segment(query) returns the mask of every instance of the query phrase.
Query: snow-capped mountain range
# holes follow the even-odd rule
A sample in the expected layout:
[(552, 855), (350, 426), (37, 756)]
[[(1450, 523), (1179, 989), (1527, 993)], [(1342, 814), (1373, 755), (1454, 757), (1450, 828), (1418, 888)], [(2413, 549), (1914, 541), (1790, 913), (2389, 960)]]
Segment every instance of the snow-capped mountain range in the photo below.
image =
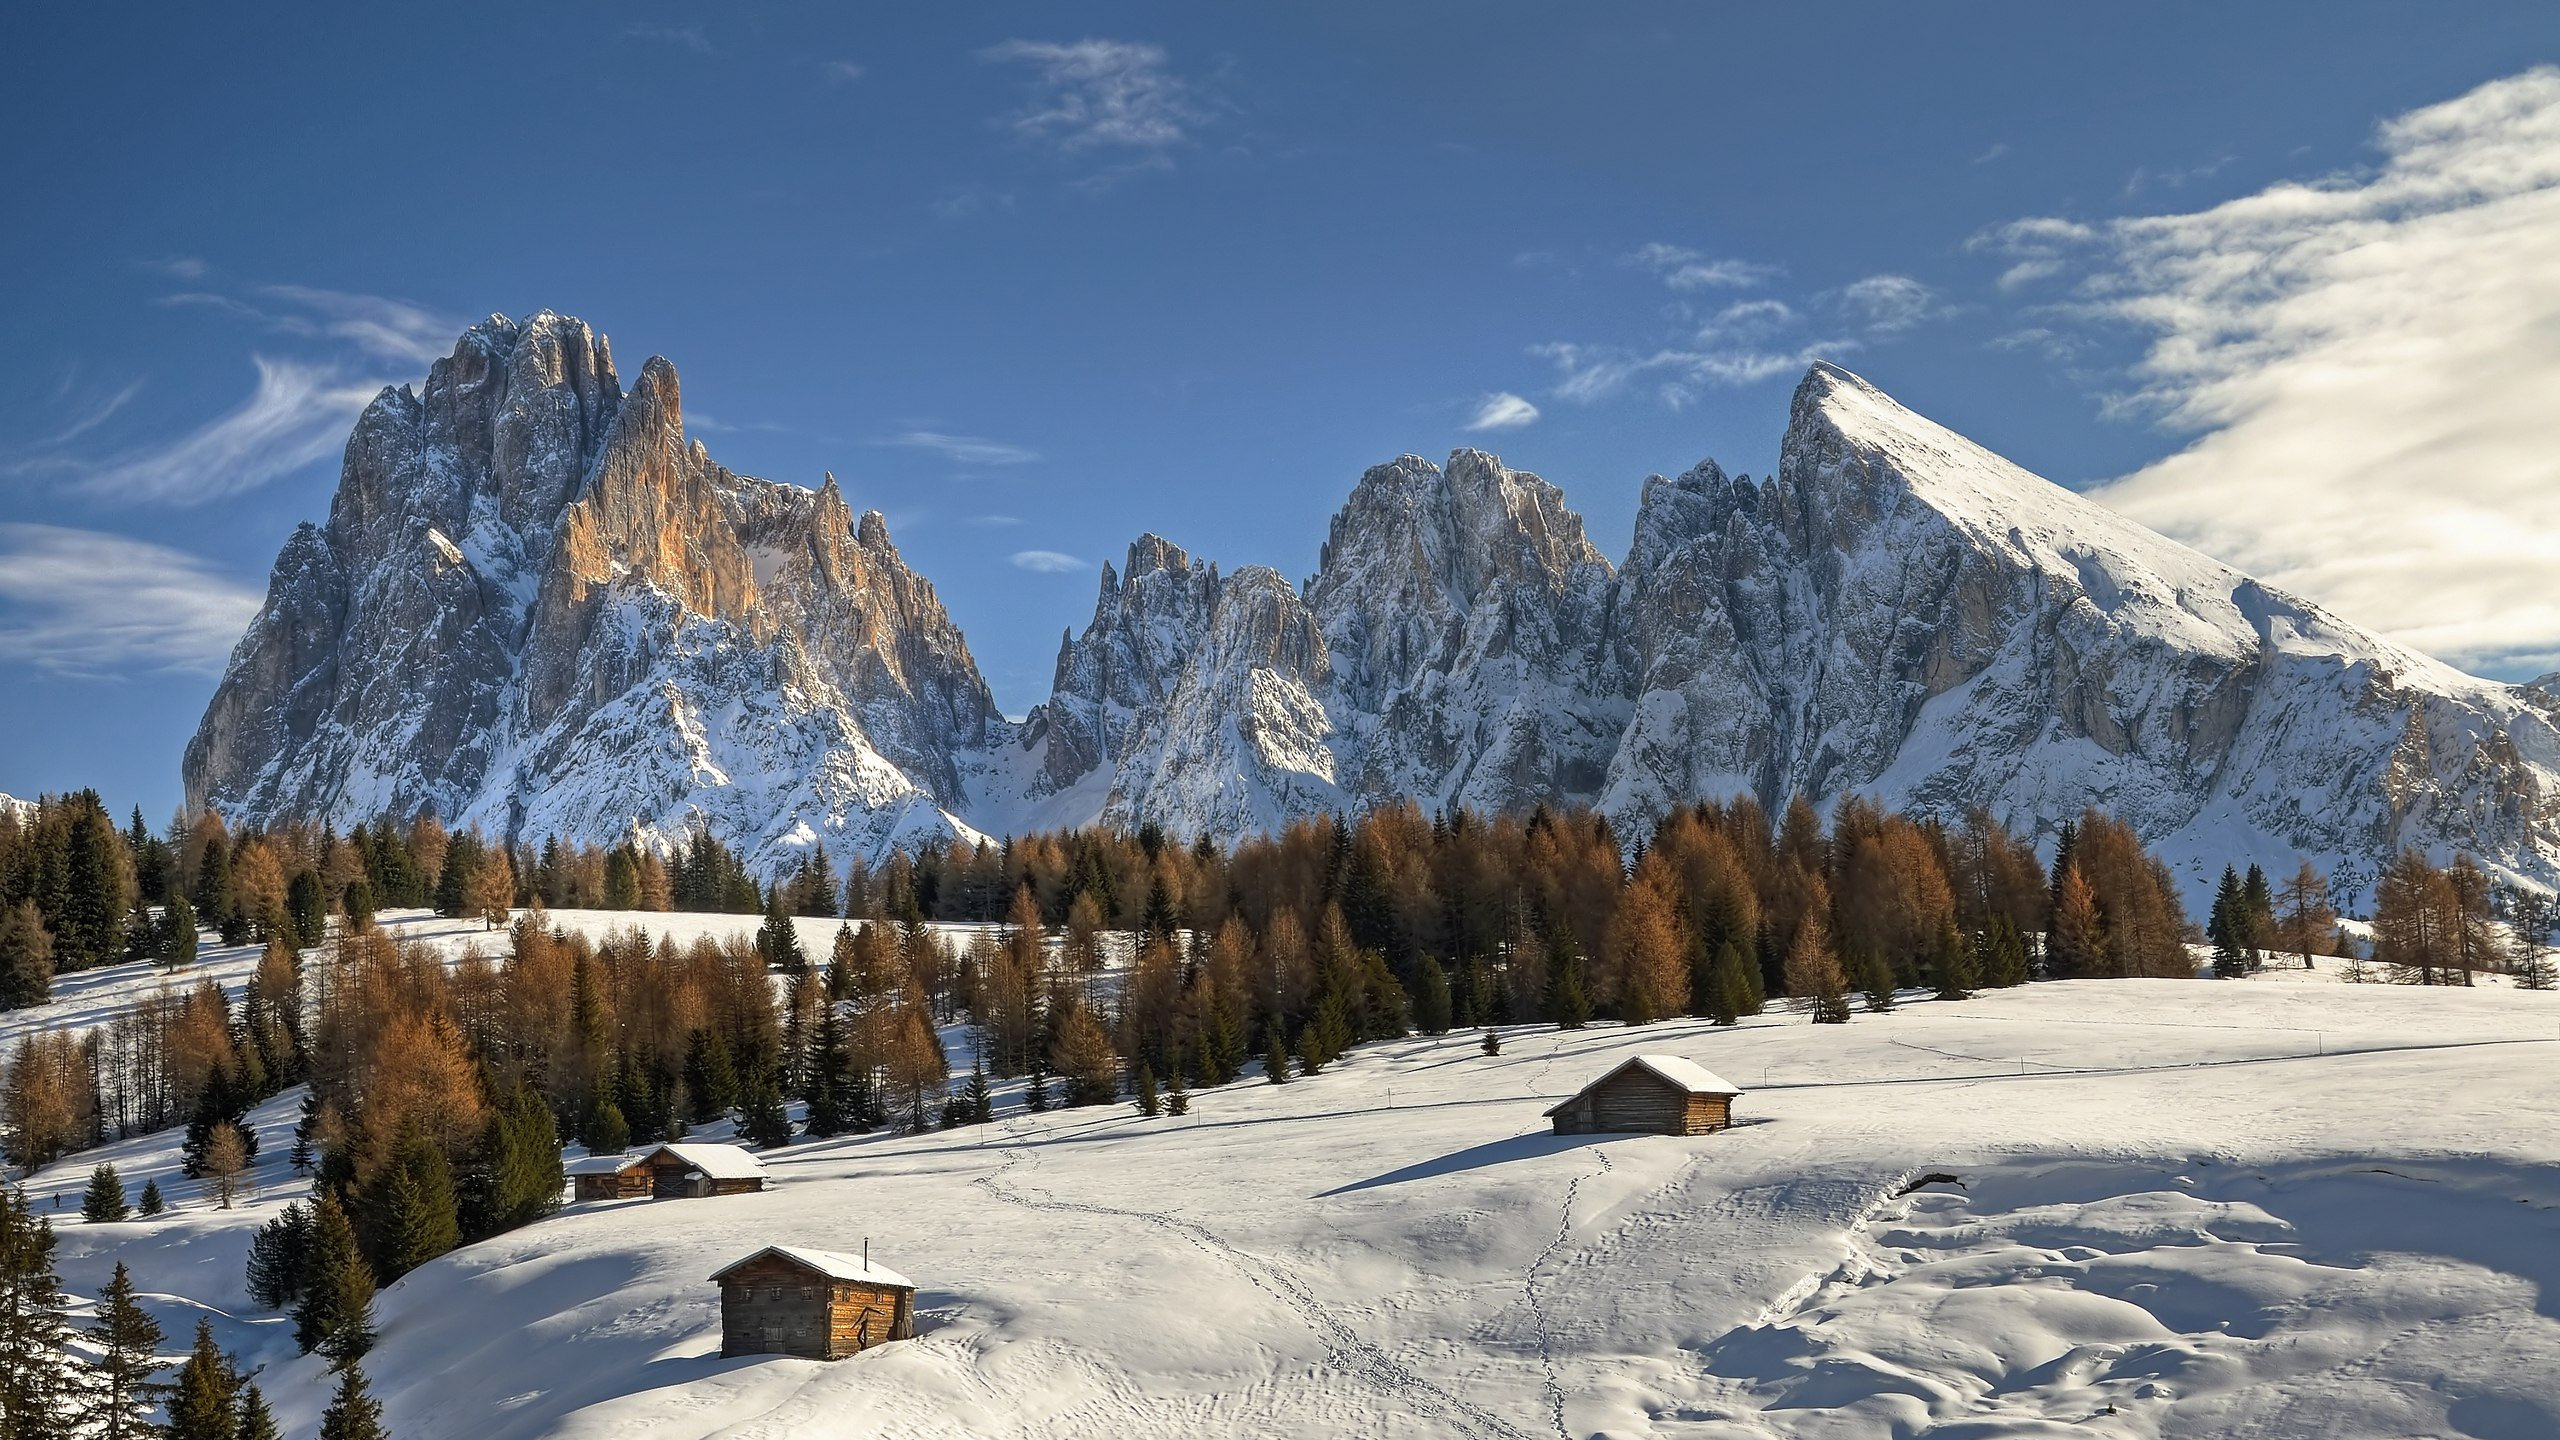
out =
[(2201, 883), (2228, 861), (2313, 859), (2355, 889), (2400, 845), (2472, 852), (2518, 878), (2560, 880), (2560, 696), (2473, 677), (2359, 629), (2005, 462), (1832, 365), (1815, 365), (1797, 390), (1776, 477), (1727, 476), (1713, 463), (1646, 484), (1628, 559), (1613, 569), (1555, 486), (1478, 451), (1394, 460), (1360, 477), (1303, 584), (1256, 566), (1227, 573), (1150, 534), (1104, 574), (1092, 621), (1061, 647), (1052, 696), (1017, 724), (999, 714), (958, 630), (870, 512), (856, 521), (831, 477), (819, 491), (731, 474), (683, 435), (675, 369), (653, 357), (625, 395), (605, 342), (581, 322), (547, 313), (473, 326), (417, 393), (385, 390), (357, 422), (328, 524), (295, 532), (184, 761), (188, 799), (252, 824), (303, 815), (340, 823), (419, 810), (513, 836), (665, 841), (701, 821), (775, 871), (821, 835), (838, 851), (1107, 820), (1230, 835), (1408, 796), (1426, 807), (1593, 803), (1638, 836), (1669, 803), (1748, 791), (1770, 805), (1857, 793), (1954, 818), (1975, 805), (2042, 835), (2092, 801), (2123, 814)]

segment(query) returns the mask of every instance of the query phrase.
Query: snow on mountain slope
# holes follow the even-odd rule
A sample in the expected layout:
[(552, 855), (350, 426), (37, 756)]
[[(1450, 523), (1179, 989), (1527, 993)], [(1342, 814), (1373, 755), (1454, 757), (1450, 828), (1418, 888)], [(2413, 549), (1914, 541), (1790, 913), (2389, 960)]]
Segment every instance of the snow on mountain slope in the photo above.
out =
[[(2550, 1074), (2560, 1002), (2539, 993), (2251, 982), (2105, 981), (2044, 984), (1819, 1028), (1776, 1014), (1724, 1031), (1700, 1023), (1505, 1032), (1505, 1054), (1482, 1056), (1471, 1034), (1366, 1046), (1318, 1077), (1200, 1091), (1188, 1117), (1145, 1120), (1126, 1107), (1026, 1115), (1009, 1095), (983, 1130), (800, 1143), (768, 1155), (774, 1191), (718, 1200), (592, 1204), (433, 1262), (381, 1296), (382, 1345), (366, 1362), (396, 1433), (421, 1440), (643, 1435), (1183, 1436), (1245, 1434), (1865, 1440), (1866, 1436), (2547, 1435), (2560, 1420), (2559, 1092)], [(296, 1190), (271, 1142), (259, 1169), (272, 1188), (239, 1212), (188, 1207), (161, 1225), (62, 1226), (62, 1268), (86, 1294), (123, 1258), (176, 1338), (208, 1304), (293, 1428), (307, 1434), (329, 1381), (238, 1289), (248, 1232)], [(918, 1281), (918, 1338), (840, 1362), (718, 1358), (716, 1267), (771, 1242), (859, 1252)], [(1634, 1053), (1682, 1054), (1745, 1087), (1735, 1130), (1711, 1137), (1547, 1135), (1542, 1109)], [(175, 1134), (114, 1149), (127, 1172), (169, 1176)], [(76, 1193), (93, 1155), (38, 1176), (37, 1193)], [(741, 917), (640, 917), (673, 926), (743, 924)]]
[(251, 823), (317, 816), (339, 825), (431, 807), (450, 823), (599, 843), (675, 836), (706, 822), (763, 868), (781, 869), (813, 834), (876, 853), (891, 843), (976, 833), (949, 812), (960, 792), (959, 756), (1009, 732), (938, 597), (903, 564), (877, 512), (855, 519), (831, 476), (817, 492), (732, 474), (684, 435), (675, 369), (654, 357), (626, 396), (605, 342), (581, 322), (547, 312), (475, 325), (431, 372), (423, 393), (385, 390), (357, 422), (327, 526), (299, 528), (278, 558), (265, 606), (240, 644), (184, 762), (188, 799)]
[(2471, 852), (2509, 878), (2560, 883), (2560, 688), (2484, 682), (2370, 634), (2037, 478), (1827, 364), (1798, 387), (1774, 478), (1730, 477), (1712, 463), (1646, 483), (1627, 562), (1613, 571), (1555, 486), (1475, 450), (1375, 466), (1353, 488), (1302, 586), (1259, 568), (1226, 573), (1150, 533), (1103, 579), (1090, 622), (1062, 642), (1051, 696), (1017, 727), (998, 715), (959, 630), (871, 513), (856, 520), (832, 477), (816, 492), (731, 474), (684, 435), (674, 368), (653, 358), (626, 396), (603, 339), (549, 312), (472, 327), (418, 395), (387, 390), (357, 423), (328, 525), (295, 532), (185, 759), (189, 799), (250, 823), (316, 815), (339, 824), (422, 809), (515, 838), (666, 842), (706, 823), (772, 874), (821, 836), (841, 851), (1110, 820), (1227, 836), (1396, 800), (1497, 810), (1592, 802), (1639, 837), (1668, 805), (1748, 791), (1769, 806), (1862, 793), (1950, 820), (1977, 805), (2040, 837), (2092, 802), (2125, 815), (2202, 890), (2226, 863), (2320, 864), (2353, 904), (2397, 848)]

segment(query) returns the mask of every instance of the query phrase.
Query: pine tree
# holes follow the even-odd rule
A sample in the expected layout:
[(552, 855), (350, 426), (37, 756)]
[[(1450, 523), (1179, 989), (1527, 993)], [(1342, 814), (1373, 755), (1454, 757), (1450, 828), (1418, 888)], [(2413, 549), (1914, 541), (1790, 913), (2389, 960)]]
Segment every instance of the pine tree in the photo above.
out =
[(155, 1176), (147, 1180), (138, 1202), (137, 1212), (140, 1217), (157, 1217), (168, 1208)]
[(311, 1268), (315, 1239), (315, 1223), (310, 1207), (295, 1201), (260, 1228), (252, 1238), (247, 1263), (247, 1287), (252, 1300), (270, 1310), (282, 1310), (298, 1301)]
[(130, 1213), (123, 1184), (112, 1164), (102, 1162), (93, 1171), (83, 1198), (82, 1215), (85, 1223), (111, 1223), (124, 1221)]
[(83, 1405), (85, 1433), (96, 1440), (137, 1440), (155, 1432), (147, 1417), (166, 1387), (151, 1380), (158, 1367), (156, 1352), (164, 1333), (137, 1301), (126, 1265), (118, 1262), (100, 1299), (95, 1320), (85, 1335), (98, 1352), (90, 1392)]
[(519, 1227), (557, 1210), (566, 1181), (556, 1124), (550, 1107), (531, 1089), (520, 1085), (503, 1105), (492, 1110), (482, 1142), (486, 1198), (484, 1212), (476, 1217), (472, 1232), (483, 1236)]
[(1438, 1036), (1447, 1032), (1452, 1022), (1452, 995), (1447, 973), (1436, 958), (1425, 954), (1418, 960), (1419, 984), (1414, 1001), (1415, 1029), (1426, 1035)]
[(1162, 1106), (1152, 1067), (1142, 1061), (1137, 1070), (1135, 1103), (1141, 1115), (1153, 1119), (1162, 1113)]
[(304, 1353), (319, 1351), (339, 1366), (349, 1365), (369, 1350), (374, 1340), (371, 1307), (375, 1283), (346, 1214), (334, 1197), (324, 1193), (315, 1203), (310, 1266), (295, 1313), (297, 1343)]
[(1938, 1000), (1960, 1000), (1969, 998), (1980, 982), (1973, 949), (1951, 924), (1941, 929), (1933, 956), (1933, 979)]
[(1050, 1097), (1048, 1091), (1048, 1078), (1045, 1063), (1035, 1062), (1031, 1070), (1025, 1093), (1025, 1108), (1032, 1113), (1045, 1113), (1050, 1107)]
[(989, 1124), (994, 1118), (993, 1100), (982, 1060), (973, 1062), (971, 1077), (962, 1095), (969, 1124)]
[(621, 1108), (609, 1097), (598, 1101), (585, 1126), (587, 1134), (586, 1143), (592, 1154), (617, 1154), (626, 1150), (632, 1142), (631, 1129)]
[(162, 965), (173, 971), (183, 969), (195, 962), (200, 947), (195, 912), (185, 897), (172, 895), (169, 899), (158, 927), (156, 957)]
[(1746, 959), (1739, 942), (1729, 937), (1718, 946), (1709, 985), (1710, 1013), (1716, 1024), (1726, 1026), (1737, 1024), (1739, 1019), (1759, 1012), (1763, 1003), (1757, 966)]
[(350, 1360), (341, 1365), (339, 1384), (330, 1404), (324, 1412), (318, 1434), (320, 1440), (387, 1440), (380, 1403), (372, 1396), (361, 1365)]
[(1184, 1075), (1184, 1066), (1181, 1062), (1181, 1058), (1178, 1053), (1170, 1074), (1170, 1086), (1165, 1097), (1165, 1107), (1168, 1114), (1177, 1117), (1187, 1115), (1189, 1111), (1190, 1101)]
[(1592, 1009), (1588, 993), (1583, 953), (1566, 926), (1558, 925), (1552, 944), (1545, 1006), (1547, 1018), (1561, 1029), (1581, 1029), (1588, 1023)]
[(281, 1440), (280, 1432), (257, 1384), (244, 1384), (241, 1392), (236, 1427), (232, 1440)]
[(688, 1119), (696, 1125), (716, 1122), (741, 1102), (737, 1074), (723, 1031), (717, 1026), (692, 1030), (684, 1063), (685, 1083), (690, 1102)]
[(1502, 1053), (1501, 1041), (1497, 1032), (1488, 1029), (1483, 1034), (1480, 1046), (1482, 1053), (1489, 1057), (1498, 1056)]
[(776, 885), (766, 905), (764, 919), (756, 938), (756, 950), (770, 969), (796, 975), (807, 968), (807, 962), (786, 904), (784, 886)]
[(777, 1078), (768, 1071), (750, 1086), (743, 1106), (741, 1131), (750, 1142), (761, 1148), (769, 1149), (788, 1144), (792, 1137), (792, 1130)]
[(0, 1433), (12, 1440), (47, 1440), (75, 1433), (71, 1424), (73, 1407), (89, 1387), (86, 1369), (68, 1350), (68, 1301), (52, 1262), (56, 1239), (49, 1223), (33, 1213), (22, 1189), (0, 1190)]
[(1268, 1028), (1268, 1044), (1264, 1058), (1265, 1074), (1268, 1083), (1276, 1085), (1287, 1083), (1290, 1077), (1290, 1060), (1280, 1027), (1275, 1020)]
[(1896, 1001), (1896, 979), (1893, 968), (1879, 951), (1870, 946), (1858, 951), (1854, 961), (1856, 982), (1869, 1013), (1889, 1013)]
[(181, 1365), (168, 1404), (167, 1440), (240, 1440), (243, 1401), (240, 1394), (243, 1383), (232, 1360), (216, 1345), (209, 1319), (199, 1319), (189, 1358)]
[(390, 1281), (455, 1248), (460, 1242), (457, 1196), (451, 1168), (440, 1147), (421, 1129), (411, 1129), (401, 1140), (383, 1177), (373, 1190), (376, 1272)]
[(41, 912), (32, 900), (21, 900), (0, 910), (0, 1011), (40, 1004), (49, 999), (54, 970), (54, 944)]
[(2244, 899), (2241, 878), (2233, 867), (2226, 865), (2219, 880), (2209, 915), (2207, 934), (2214, 951), (2213, 968), (2216, 978), (2231, 979), (2244, 977), (2250, 970), (2242, 943)]

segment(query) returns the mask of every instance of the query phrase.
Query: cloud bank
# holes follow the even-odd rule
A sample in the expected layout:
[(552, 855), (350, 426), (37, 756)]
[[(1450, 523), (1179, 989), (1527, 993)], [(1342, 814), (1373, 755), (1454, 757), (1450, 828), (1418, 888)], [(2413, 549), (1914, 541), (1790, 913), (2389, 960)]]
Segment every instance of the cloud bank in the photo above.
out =
[(29, 523), (0, 523), (0, 662), (29, 664), (46, 673), (72, 678), (91, 678), (138, 671), (216, 672), (261, 605), (260, 592), (214, 572), (200, 558), (151, 543), (93, 531)]

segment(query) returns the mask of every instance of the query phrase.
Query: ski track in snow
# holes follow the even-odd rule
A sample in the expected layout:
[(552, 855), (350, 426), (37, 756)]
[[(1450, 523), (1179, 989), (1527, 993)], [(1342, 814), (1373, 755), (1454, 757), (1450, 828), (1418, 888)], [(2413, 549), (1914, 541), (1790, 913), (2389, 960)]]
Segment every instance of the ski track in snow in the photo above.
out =
[(1007, 1182), (1007, 1174), (1018, 1164), (1039, 1165), (1037, 1156), (1018, 1148), (1008, 1150), (1006, 1164), (972, 1182), (1002, 1200), (1038, 1211), (1080, 1214), (1139, 1221), (1178, 1235), (1233, 1268), (1258, 1289), (1295, 1315), (1326, 1344), (1332, 1364), (1384, 1394), (1449, 1423), (1460, 1433), (1483, 1440), (1530, 1440), (1519, 1428), (1426, 1379), (1344, 1325), (1323, 1302), (1277, 1263), (1252, 1255), (1198, 1223), (1165, 1213), (1060, 1200), (1035, 1200)]

